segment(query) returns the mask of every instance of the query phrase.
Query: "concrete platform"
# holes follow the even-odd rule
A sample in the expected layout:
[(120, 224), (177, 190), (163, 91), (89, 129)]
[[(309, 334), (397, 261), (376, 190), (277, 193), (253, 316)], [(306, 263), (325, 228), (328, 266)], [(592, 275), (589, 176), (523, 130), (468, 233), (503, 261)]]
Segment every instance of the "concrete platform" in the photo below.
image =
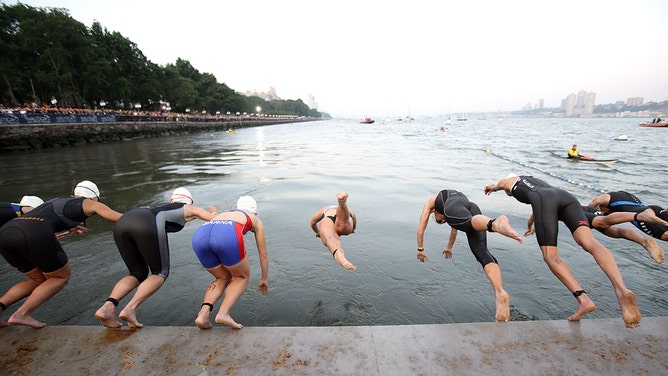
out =
[(247, 327), (237, 331), (222, 327), (206, 330), (190, 327), (146, 327), (138, 330), (122, 329), (116, 330), (87, 326), (49, 326), (38, 330), (21, 327), (0, 327), (0, 374), (7, 375), (345, 375), (668, 375), (668, 317), (643, 318), (641, 328), (626, 329), (621, 318), (585, 320), (573, 324), (566, 320), (496, 323), (355, 327)]

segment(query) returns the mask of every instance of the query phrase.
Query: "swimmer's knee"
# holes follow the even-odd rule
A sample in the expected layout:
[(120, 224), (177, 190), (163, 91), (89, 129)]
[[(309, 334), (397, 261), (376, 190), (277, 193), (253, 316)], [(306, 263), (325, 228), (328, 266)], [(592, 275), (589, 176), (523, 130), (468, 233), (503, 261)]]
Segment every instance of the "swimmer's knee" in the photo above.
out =
[(148, 277), (148, 273), (146, 272), (132, 272), (131, 271), (130, 276), (135, 278), (140, 283), (142, 283)]

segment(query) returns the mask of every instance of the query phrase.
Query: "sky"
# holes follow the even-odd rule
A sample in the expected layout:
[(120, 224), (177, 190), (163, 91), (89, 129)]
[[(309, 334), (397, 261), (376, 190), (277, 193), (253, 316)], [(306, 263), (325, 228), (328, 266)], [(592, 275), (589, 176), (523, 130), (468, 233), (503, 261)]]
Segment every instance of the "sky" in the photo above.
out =
[[(90, 27), (95, 20), (111, 32), (118, 32), (136, 44), (150, 61), (162, 66), (184, 59), (201, 72), (210, 73), (237, 92), (274, 90), (283, 99), (300, 99), (309, 105), (309, 95), (314, 97), (320, 111), (339, 117), (359, 117), (432, 116), (487, 111), (514, 111), (543, 99), (545, 107), (559, 107), (562, 99), (581, 90), (596, 92), (596, 104), (612, 103), (632, 97), (643, 97), (646, 102), (668, 100), (668, 1), (662, 0), (454, 0), (401, 0), (397, 1), (345, 0), (219, 0), (162, 1), (144, 0), (22, 0), (23, 4), (41, 8), (65, 8), (73, 18)], [(2, 0), (5, 5), (18, 2)]]

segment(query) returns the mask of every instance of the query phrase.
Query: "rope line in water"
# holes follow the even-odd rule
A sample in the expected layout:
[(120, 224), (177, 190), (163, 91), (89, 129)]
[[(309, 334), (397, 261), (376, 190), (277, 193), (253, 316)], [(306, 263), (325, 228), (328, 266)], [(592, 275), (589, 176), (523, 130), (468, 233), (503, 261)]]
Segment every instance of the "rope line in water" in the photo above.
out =
[(542, 168), (525, 163), (521, 161), (518, 161), (506, 156), (497, 153), (492, 151), (488, 147), (484, 147), (483, 150), (485, 152), (493, 155), (497, 157), (511, 162), (516, 164), (536, 170), (569, 183), (574, 185), (579, 186), (596, 191), (600, 193), (605, 193), (608, 191), (594, 186), (579, 182), (574, 180), (557, 174), (553, 172), (548, 171)]

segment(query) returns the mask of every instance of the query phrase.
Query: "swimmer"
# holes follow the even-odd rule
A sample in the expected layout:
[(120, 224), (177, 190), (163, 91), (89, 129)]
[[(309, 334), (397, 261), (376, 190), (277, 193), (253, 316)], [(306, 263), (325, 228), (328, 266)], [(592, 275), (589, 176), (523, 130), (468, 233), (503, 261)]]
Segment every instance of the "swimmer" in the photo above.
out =
[(116, 318), (116, 308), (121, 300), (136, 288), (136, 292), (119, 314), (120, 319), (127, 322), (130, 328), (140, 328), (144, 326), (136, 318), (138, 306), (155, 293), (164, 283), (169, 275), (170, 265), (168, 233), (181, 231), (187, 222), (197, 219), (208, 221), (214, 217), (217, 208), (210, 206), (208, 211), (193, 205), (192, 195), (186, 188), (180, 187), (173, 191), (168, 203), (133, 209), (123, 214), (114, 227), (114, 238), (122, 258), (129, 270), (129, 275), (118, 281), (108, 298), (94, 315), (104, 327), (117, 328), (123, 325)]
[(8, 222), (0, 228), (0, 252), (7, 262), (25, 275), (28, 279), (15, 285), (0, 298), (1, 307), (6, 307), (26, 297), (24, 302), (8, 320), (9, 325), (22, 325), (40, 329), (47, 325), (31, 316), (33, 311), (64, 288), (71, 276), (71, 269), (67, 256), (55, 234), (67, 230), (76, 233), (84, 233), (83, 222), (89, 217), (96, 214), (108, 221), (116, 222), (122, 215), (99, 201), (100, 195), (98, 187), (92, 182), (86, 180), (78, 183), (74, 188), (72, 197), (57, 198), (48, 201), (34, 209), (30, 213)]
[(235, 321), (231, 316), (230, 311), (246, 289), (249, 281), (250, 273), (250, 262), (245, 248), (244, 235), (249, 231), (254, 232), (261, 270), (261, 276), (258, 286), (259, 292), (263, 295), (268, 294), (268, 258), (266, 245), (264, 224), (257, 215), (257, 202), (250, 196), (242, 196), (237, 200), (237, 210), (230, 210), (217, 214), (213, 219), (199, 227), (193, 236), (192, 243), (193, 249), (201, 264), (216, 279), (207, 287), (202, 304), (194, 323), (201, 329), (209, 329), (213, 326), (210, 320), (210, 315), (217, 301), (225, 294), (215, 319), (216, 323), (226, 325), (233, 329), (242, 329), (243, 325)]
[(506, 216), (502, 215), (494, 219), (484, 216), (477, 205), (469, 200), (465, 195), (458, 191), (445, 189), (430, 197), (424, 204), (420, 218), (417, 233), (417, 258), (421, 263), (429, 259), (424, 249), (424, 233), (429, 221), (429, 217), (433, 214), (434, 220), (439, 224), (449, 224), (451, 228), (448, 244), (442, 252), (447, 260), (452, 257), (452, 250), (458, 231), (466, 232), (470, 250), (481, 265), (491, 283), (495, 293), (496, 310), (495, 321), (500, 322), (509, 321), (510, 317), (509, 301), (510, 297), (503, 287), (501, 270), (497, 261), (487, 248), (487, 232), (496, 232), (522, 243), (523, 239), (512, 229)]
[(503, 189), (507, 195), (515, 197), (519, 202), (531, 205), (534, 217), (540, 219), (535, 222), (535, 229), (536, 237), (546, 263), (555, 276), (560, 280), (578, 301), (577, 310), (567, 319), (571, 321), (578, 321), (588, 313), (595, 310), (596, 306), (574, 276), (571, 270), (559, 257), (557, 245), (558, 222), (562, 221), (569, 229), (573, 237), (580, 246), (593, 256), (599, 266), (609, 278), (614, 288), (626, 327), (633, 328), (640, 326), (641, 315), (636, 303), (635, 294), (625, 286), (622, 276), (611, 252), (594, 238), (589, 224), (578, 200), (571, 194), (564, 190), (551, 186), (539, 179), (529, 176), (519, 176), (512, 174), (496, 183), (488, 184), (483, 191), (487, 195)]
[(356, 266), (346, 259), (345, 252), (341, 246), (340, 236), (354, 233), (356, 227), (357, 219), (356, 214), (347, 206), (348, 193), (337, 193), (337, 206), (326, 206), (317, 211), (310, 221), (311, 228), (330, 252), (337, 263), (348, 270), (356, 270)]

